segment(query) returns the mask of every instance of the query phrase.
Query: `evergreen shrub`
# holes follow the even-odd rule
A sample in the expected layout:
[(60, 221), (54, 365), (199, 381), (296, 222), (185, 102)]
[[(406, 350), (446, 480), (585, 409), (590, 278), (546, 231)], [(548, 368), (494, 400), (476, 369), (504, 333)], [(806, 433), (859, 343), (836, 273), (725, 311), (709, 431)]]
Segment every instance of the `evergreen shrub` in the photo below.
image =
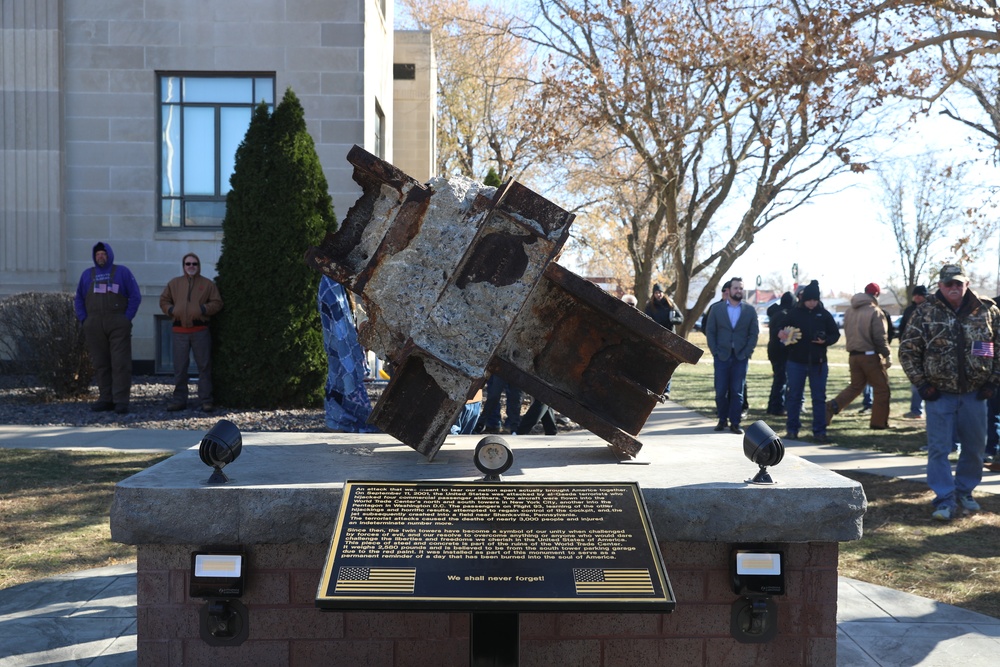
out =
[(301, 104), (290, 88), (272, 115), (263, 103), (256, 108), (246, 135), (237, 151), (223, 226), (223, 240), (216, 281), (226, 306), (213, 320), (213, 377), (216, 400), (227, 406), (266, 409), (319, 405), (322, 399), (327, 369), (317, 298), (320, 275), (302, 261), (307, 247), (319, 245), (327, 232), (337, 229), (332, 202), (312, 137), (308, 133)]

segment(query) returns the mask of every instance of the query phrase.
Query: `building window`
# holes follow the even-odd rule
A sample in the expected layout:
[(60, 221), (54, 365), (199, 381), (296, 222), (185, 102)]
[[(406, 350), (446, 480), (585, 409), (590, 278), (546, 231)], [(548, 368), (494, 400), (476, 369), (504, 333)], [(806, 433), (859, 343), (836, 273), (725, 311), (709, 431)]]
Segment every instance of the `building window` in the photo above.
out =
[(415, 80), (415, 64), (400, 64), (398, 63), (393, 65), (393, 76), (394, 80)]
[[(155, 315), (155, 344), (154, 373), (158, 375), (173, 375), (175, 370), (173, 354), (172, 332), (173, 318), (163, 315)], [(189, 376), (193, 378), (198, 375), (198, 367), (194, 360), (193, 351), (189, 354), (188, 365)]]
[(374, 154), (381, 159), (385, 159), (385, 138), (386, 134), (385, 125), (385, 116), (380, 104), (376, 101), (376, 108), (374, 150)]
[(236, 150), (246, 134), (255, 105), (264, 101), (273, 111), (275, 78), (271, 74), (223, 75), (216, 76), (175, 74), (160, 74), (159, 81), (161, 161), (160, 166), (160, 227), (168, 229), (188, 228), (205, 229), (220, 229), (225, 213), (225, 201), (234, 167)]

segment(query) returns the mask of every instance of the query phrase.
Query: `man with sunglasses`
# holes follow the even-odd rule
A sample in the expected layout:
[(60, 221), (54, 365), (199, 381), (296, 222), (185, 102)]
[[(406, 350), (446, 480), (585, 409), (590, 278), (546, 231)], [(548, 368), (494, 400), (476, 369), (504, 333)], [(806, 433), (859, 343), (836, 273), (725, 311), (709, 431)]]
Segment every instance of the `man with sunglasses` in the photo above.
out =
[(175, 385), (172, 398), (167, 407), (168, 412), (186, 409), (188, 398), (188, 359), (192, 350), (198, 370), (198, 397), (201, 409), (210, 413), (214, 408), (212, 395), (210, 318), (222, 309), (223, 303), (217, 287), (214, 282), (200, 274), (200, 259), (193, 253), (187, 253), (182, 260), (183, 275), (176, 277), (169, 282), (160, 297), (160, 309), (167, 315), (173, 318), (172, 333), (172, 345)]
[[(1000, 380), (1000, 362), (995, 354), (1000, 344), (1000, 310), (991, 299), (978, 296), (968, 288), (968, 280), (959, 265), (947, 264), (940, 271), (937, 292), (915, 310), (903, 334), (899, 354), (904, 371), (925, 402), (926, 429), (928, 442), (927, 483), (935, 494), (933, 519), (947, 522), (957, 515), (960, 507), (969, 512), (981, 509), (972, 494), (983, 475), (983, 457), (986, 440), (987, 400), (997, 393)], [(956, 435), (962, 446), (954, 475), (948, 458)]]

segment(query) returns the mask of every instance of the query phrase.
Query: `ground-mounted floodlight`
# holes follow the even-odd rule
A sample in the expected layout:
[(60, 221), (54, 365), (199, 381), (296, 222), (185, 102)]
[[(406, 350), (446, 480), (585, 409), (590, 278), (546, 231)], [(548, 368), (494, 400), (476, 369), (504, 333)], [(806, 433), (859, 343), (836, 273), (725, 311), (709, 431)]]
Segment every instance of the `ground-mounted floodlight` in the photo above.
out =
[(770, 427), (763, 420), (758, 420), (746, 428), (743, 441), (744, 453), (748, 459), (759, 466), (759, 471), (752, 479), (746, 480), (747, 483), (767, 485), (775, 484), (765, 467), (777, 465), (782, 460), (784, 453), (784, 446), (780, 439)]
[(773, 545), (736, 546), (731, 553), (730, 572), (733, 592), (741, 596), (731, 606), (731, 636), (743, 643), (761, 643), (771, 641), (777, 634), (778, 613), (776, 604), (772, 596), (785, 594), (784, 551)]
[(243, 595), (245, 587), (247, 557), (243, 549), (202, 549), (191, 554), (190, 588), (189, 593), (192, 598), (201, 598), (207, 601), (199, 611), (201, 637), (208, 644), (214, 646), (235, 646), (243, 643), (249, 636), (249, 614), (247, 608), (237, 599)]
[(222, 472), (222, 468), (237, 459), (242, 449), (242, 436), (237, 426), (229, 420), (222, 419), (206, 433), (201, 442), (199, 451), (201, 459), (206, 465), (214, 467), (214, 471), (207, 482), (211, 484), (219, 484), (229, 482), (228, 477)]

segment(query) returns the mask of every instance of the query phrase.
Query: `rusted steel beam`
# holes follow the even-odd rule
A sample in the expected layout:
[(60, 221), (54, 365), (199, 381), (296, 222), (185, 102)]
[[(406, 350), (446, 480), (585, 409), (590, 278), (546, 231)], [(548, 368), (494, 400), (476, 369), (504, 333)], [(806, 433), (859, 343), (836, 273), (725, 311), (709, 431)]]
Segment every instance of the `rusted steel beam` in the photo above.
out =
[(463, 178), (437, 179), (421, 184), (357, 146), (347, 155), (363, 193), (344, 219), (343, 227), (306, 253), (307, 263), (361, 295), (368, 317), (358, 333), (362, 344), (393, 364), (393, 377), (371, 415), (373, 424), (432, 459), (466, 400), (482, 387), (487, 367), (571, 417), (607, 441), (621, 455), (633, 457), (642, 445), (635, 438), (679, 363), (695, 363), (701, 352), (634, 309), (553, 262), (568, 237), (574, 216), (513, 180), (496, 190)]

